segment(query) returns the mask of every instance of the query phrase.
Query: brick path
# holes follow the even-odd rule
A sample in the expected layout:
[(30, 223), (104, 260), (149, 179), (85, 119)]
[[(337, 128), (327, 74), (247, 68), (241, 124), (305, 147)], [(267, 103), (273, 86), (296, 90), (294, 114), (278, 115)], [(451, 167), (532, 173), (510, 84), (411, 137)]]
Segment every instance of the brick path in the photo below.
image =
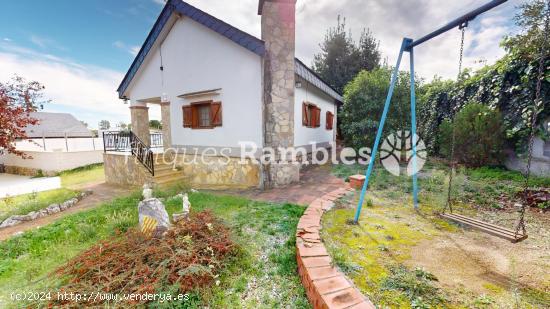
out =
[(296, 183), (284, 188), (279, 188), (262, 191), (256, 190), (233, 193), (244, 196), (250, 199), (283, 203), (287, 202), (296, 204), (307, 205), (320, 196), (324, 194), (345, 186), (346, 184), (343, 180), (331, 174), (330, 171), (331, 167), (329, 165), (306, 168), (300, 172), (300, 182)]

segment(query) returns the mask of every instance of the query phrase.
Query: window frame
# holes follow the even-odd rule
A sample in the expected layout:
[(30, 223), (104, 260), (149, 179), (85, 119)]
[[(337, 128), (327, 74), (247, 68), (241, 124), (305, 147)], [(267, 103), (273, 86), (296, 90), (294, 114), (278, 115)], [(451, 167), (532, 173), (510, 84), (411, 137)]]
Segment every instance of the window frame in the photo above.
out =
[[(310, 102), (304, 101), (302, 107), (302, 113), (306, 112), (306, 116), (305, 118), (303, 113), (302, 118), (302, 125), (308, 128), (316, 128), (320, 127), (321, 119), (321, 108), (319, 107), (315, 104)], [(315, 120), (315, 123), (312, 121)], [(303, 121), (306, 120), (308, 121)]]
[[(216, 102), (213, 100), (205, 100), (201, 101), (191, 102), (190, 104), (182, 106), (183, 118), (183, 127), (193, 129), (212, 129), (216, 127), (222, 126), (222, 101)], [(201, 125), (200, 112), (201, 108), (206, 108), (208, 109), (209, 125)], [(213, 113), (215, 106), (217, 110), (216, 114)]]

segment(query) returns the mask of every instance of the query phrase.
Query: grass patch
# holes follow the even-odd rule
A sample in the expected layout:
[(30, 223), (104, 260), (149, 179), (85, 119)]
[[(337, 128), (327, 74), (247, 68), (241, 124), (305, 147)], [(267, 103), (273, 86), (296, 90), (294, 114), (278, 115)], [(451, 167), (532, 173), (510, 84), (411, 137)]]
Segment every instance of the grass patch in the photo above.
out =
[(102, 181), (104, 180), (104, 171), (103, 162), (98, 164), (93, 164), (76, 168), (74, 169), (64, 171), (59, 174), (61, 181), (63, 187), (71, 187), (84, 185), (84, 184)]
[[(302, 308), (310, 307), (296, 271), (297, 267), (295, 259), (295, 231), (298, 220), (305, 209), (298, 205), (256, 202), (234, 196), (219, 196), (203, 193), (190, 193), (189, 197), (192, 204), (192, 211), (210, 210), (230, 228), (232, 240), (241, 248), (236, 256), (229, 259), (219, 277), (220, 284), (208, 289), (198, 289), (190, 294), (190, 299), (183, 307), (192, 308), (201, 308), (207, 306), (214, 308), (279, 308), (283, 307)], [(21, 306), (9, 302), (9, 293), (14, 292), (50, 290), (59, 286), (63, 283), (48, 274), (84, 250), (89, 248), (100, 240), (115, 236), (118, 231), (124, 232), (138, 223), (136, 206), (140, 198), (139, 192), (117, 199), (92, 210), (68, 216), (52, 224), (0, 243), (0, 307)], [(169, 214), (181, 211), (181, 199), (171, 198), (169, 193), (157, 192), (165, 198), (165, 204)]]
[(26, 194), (13, 197), (7, 197), (0, 200), (0, 222), (13, 215), (22, 215), (45, 208), (51, 204), (57, 203), (61, 203), (76, 196), (78, 191), (63, 188), (53, 190)]

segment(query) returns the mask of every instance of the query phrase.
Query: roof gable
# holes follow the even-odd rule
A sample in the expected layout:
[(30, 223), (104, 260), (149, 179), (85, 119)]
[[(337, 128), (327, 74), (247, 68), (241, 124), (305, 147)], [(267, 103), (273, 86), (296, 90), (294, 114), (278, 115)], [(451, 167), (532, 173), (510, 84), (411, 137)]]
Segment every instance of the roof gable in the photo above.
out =
[(263, 41), (220, 20), (189, 4), (181, 0), (169, 0), (166, 4), (141, 48), (117, 90), (119, 94), (119, 98), (123, 98), (123, 94), (128, 87), (131, 81), (134, 77), (158, 38), (173, 13), (179, 13), (201, 24), (240, 45), (261, 56), (265, 55), (265, 47)]
[[(169, 0), (164, 7), (153, 27), (117, 90), (120, 99), (124, 98), (124, 93), (135, 76), (160, 35), (163, 29), (168, 22), (173, 13), (179, 13), (201, 24), (260, 56), (265, 55), (265, 43), (258, 38), (238, 29), (223, 21), (181, 0)], [(342, 96), (325, 82), (302, 62), (296, 58), (295, 61), (295, 73), (317, 87), (324, 92), (339, 102), (343, 101)]]
[(30, 138), (53, 137), (88, 137), (93, 136), (91, 132), (83, 123), (76, 119), (73, 115), (66, 113), (33, 112), (29, 114), (30, 116), (39, 120), (39, 123), (35, 125), (29, 125), (24, 129), (26, 135)]

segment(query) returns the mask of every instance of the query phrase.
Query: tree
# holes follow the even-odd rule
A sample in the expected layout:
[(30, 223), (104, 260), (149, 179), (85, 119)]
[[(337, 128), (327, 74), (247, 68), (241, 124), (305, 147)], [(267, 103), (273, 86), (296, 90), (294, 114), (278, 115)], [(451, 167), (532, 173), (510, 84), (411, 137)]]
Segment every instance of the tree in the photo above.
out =
[(158, 129), (158, 130), (162, 129), (162, 125), (160, 121), (154, 119), (149, 121), (149, 127), (154, 129)]
[[(372, 147), (380, 121), (389, 86), (392, 71), (392, 67), (382, 67), (371, 71), (363, 71), (358, 74), (356, 78), (347, 85), (344, 92), (344, 104), (340, 113), (342, 134), (347, 145), (358, 149), (362, 147)], [(410, 99), (409, 92), (410, 78), (408, 72), (400, 72), (393, 95), (390, 110), (385, 125), (385, 132), (393, 132), (404, 129), (407, 130), (410, 128)]]
[(346, 32), (345, 20), (338, 16), (337, 22), (337, 26), (327, 30), (324, 41), (320, 45), (321, 53), (314, 55), (313, 69), (326, 81), (334, 88), (342, 94), (345, 85), (354, 78), (357, 73), (361, 70), (361, 55), (360, 51), (355, 44), (350, 33)]
[(99, 123), (99, 130), (106, 131), (104, 130), (109, 130), (110, 128), (110, 122), (107, 120), (101, 120)]
[[(526, 153), (527, 143), (530, 132), (530, 120), (533, 110), (537, 121), (536, 132), (541, 139), (549, 139), (550, 135), (543, 125), (544, 121), (550, 117), (550, 58), (547, 54), (550, 49), (549, 40), (544, 38), (540, 19), (544, 20), (542, 13), (550, 14), (550, 6), (539, 0), (534, 0), (521, 6), (521, 11), (516, 17), (516, 22), (522, 29), (516, 36), (505, 38), (502, 43), (506, 50), (506, 54), (494, 64), (486, 66), (475, 72), (465, 70), (459, 81), (443, 81), (437, 78), (431, 83), (423, 85), (419, 90), (419, 132), (423, 133), (426, 144), (431, 153), (438, 153), (439, 149), (434, 133), (444, 119), (450, 119), (463, 108), (466, 102), (475, 101), (501, 112), (505, 128), (506, 147), (515, 149), (518, 154)], [(541, 98), (540, 102), (534, 102), (537, 83), (540, 54), (541, 49), (546, 52), (543, 69), (544, 78), (541, 83)]]
[(379, 41), (375, 39), (369, 28), (363, 30), (359, 42), (360, 57), (361, 65), (361, 69), (369, 71), (373, 70), (379, 67), (380, 63), (381, 57), (379, 49)]
[(80, 121), (87, 129), (88, 127), (88, 123), (84, 121)]
[(514, 36), (508, 36), (503, 40), (502, 45), (509, 53), (516, 53), (521, 57), (527, 60), (532, 60), (538, 57), (541, 48), (545, 48), (542, 44), (548, 44), (547, 34), (544, 33), (544, 24), (548, 14), (550, 14), (550, 2), (547, 0), (533, 0), (522, 3), (519, 7), (519, 12), (514, 18), (515, 23), (522, 30)]
[(454, 160), (471, 167), (480, 167), (486, 165), (495, 165), (500, 164), (502, 157), (502, 153), (504, 138), (504, 131), (501, 113), (477, 102), (470, 102), (464, 106), (456, 116), (454, 125), (448, 120), (444, 120), (439, 129), (439, 141), (441, 152), (444, 156), (450, 157), (453, 129), (455, 134), (454, 156)]
[(28, 138), (24, 130), (27, 125), (34, 125), (38, 123), (38, 119), (32, 117), (29, 113), (42, 109), (45, 102), (40, 100), (42, 99), (44, 86), (35, 81), (28, 82), (24, 79), (15, 75), (10, 82), (4, 83), (0, 83), (0, 148), (4, 148), (8, 152), (24, 158), (31, 158), (29, 156), (15, 148), (14, 142), (19, 139), (26, 139)]
[(123, 122), (119, 122), (118, 126), (122, 131), (123, 129), (123, 131), (127, 129), (128, 125), (127, 124)]

